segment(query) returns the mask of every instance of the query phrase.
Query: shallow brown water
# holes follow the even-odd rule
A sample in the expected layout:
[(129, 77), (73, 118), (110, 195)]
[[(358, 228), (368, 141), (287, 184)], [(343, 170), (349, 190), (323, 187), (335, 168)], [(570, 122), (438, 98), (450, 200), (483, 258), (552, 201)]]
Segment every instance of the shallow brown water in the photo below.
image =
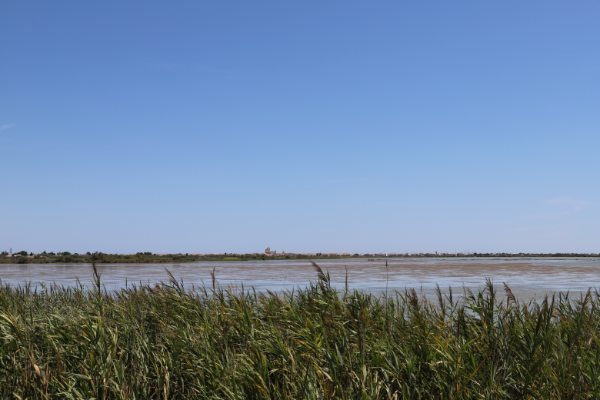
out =
[[(517, 295), (524, 299), (540, 298), (545, 294), (561, 291), (568, 291), (577, 296), (591, 287), (600, 286), (600, 259), (548, 260), (544, 259), (377, 259), (373, 260), (351, 259), (317, 260), (318, 264), (331, 275), (333, 285), (343, 291), (347, 267), (349, 288), (362, 290), (376, 294), (385, 292), (387, 283), (388, 292), (413, 288), (429, 296), (433, 294), (437, 283), (445, 293), (450, 285), (458, 296), (463, 292), (463, 286), (473, 289), (483, 288), (486, 278), (490, 278), (501, 292), (503, 282), (507, 283)], [(200, 285), (213, 286), (210, 272), (214, 267), (218, 285), (222, 286), (253, 287), (259, 291), (269, 290), (277, 291), (303, 287), (316, 278), (315, 270), (307, 260), (275, 260), (271, 261), (223, 262), (203, 262), (180, 264), (102, 264), (98, 266), (104, 286), (110, 290), (134, 283), (155, 283), (169, 280), (165, 267), (178, 279), (182, 279), (186, 285)], [(2, 282), (17, 285), (30, 281), (33, 286), (42, 282), (63, 285), (74, 285), (78, 280), (85, 285), (90, 285), (92, 276), (92, 267), (88, 264), (34, 264), (22, 265), (0, 264), (0, 278)]]

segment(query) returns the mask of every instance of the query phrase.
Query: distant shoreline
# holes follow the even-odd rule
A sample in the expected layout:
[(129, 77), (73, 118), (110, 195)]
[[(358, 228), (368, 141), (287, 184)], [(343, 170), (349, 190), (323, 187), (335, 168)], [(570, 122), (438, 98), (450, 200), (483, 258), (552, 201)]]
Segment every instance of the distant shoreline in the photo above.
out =
[[(464, 256), (460, 257), (454, 256), (347, 256), (268, 256), (260, 257), (236, 256), (232, 255), (220, 257), (210, 256), (184, 256), (174, 255), (154, 257), (150, 256), (141, 257), (133, 255), (112, 255), (108, 257), (94, 260), (97, 265), (118, 264), (172, 264), (212, 262), (282, 261), (315, 260), (358, 259), (369, 262), (418, 261), (430, 260), (455, 262), (466, 261), (514, 261), (543, 260), (547, 261), (558, 260), (600, 260), (600, 255), (555, 256), (551, 255), (543, 256)], [(0, 257), (0, 265), (47, 264), (92, 264), (92, 257), (76, 256), (42, 257), (35, 257), (13, 256), (13, 257)]]

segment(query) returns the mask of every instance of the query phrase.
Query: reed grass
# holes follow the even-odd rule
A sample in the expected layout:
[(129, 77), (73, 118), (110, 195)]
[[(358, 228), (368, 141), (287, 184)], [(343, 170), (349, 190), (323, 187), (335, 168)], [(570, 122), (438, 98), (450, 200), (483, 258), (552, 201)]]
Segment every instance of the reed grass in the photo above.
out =
[(437, 300), (427, 299), (410, 290), (379, 297), (356, 291), (335, 292), (328, 275), (315, 263), (318, 279), (307, 287), (282, 294), (220, 288), (215, 278), (212, 287), (186, 287), (171, 276), (168, 282), (155, 286), (135, 285), (116, 291), (103, 291), (100, 277), (96, 272), (94, 288), (49, 286), (40, 288), (0, 286), (0, 398), (13, 399), (65, 398), (70, 399), (341, 399), (497, 399), (501, 398), (562, 399), (600, 398), (599, 297), (594, 292), (575, 300), (561, 294), (538, 303), (519, 303), (506, 285), (502, 299), (491, 282), (479, 293), (467, 292), (460, 302), (438, 290)]

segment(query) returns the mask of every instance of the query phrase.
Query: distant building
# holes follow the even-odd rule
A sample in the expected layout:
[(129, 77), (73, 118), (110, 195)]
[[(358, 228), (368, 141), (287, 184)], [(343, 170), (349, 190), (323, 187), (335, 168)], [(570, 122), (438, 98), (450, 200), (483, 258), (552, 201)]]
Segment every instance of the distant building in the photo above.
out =
[(265, 251), (265, 254), (268, 255), (276, 255), (277, 253), (276, 251), (272, 251), (271, 252), (270, 247), (267, 247)]

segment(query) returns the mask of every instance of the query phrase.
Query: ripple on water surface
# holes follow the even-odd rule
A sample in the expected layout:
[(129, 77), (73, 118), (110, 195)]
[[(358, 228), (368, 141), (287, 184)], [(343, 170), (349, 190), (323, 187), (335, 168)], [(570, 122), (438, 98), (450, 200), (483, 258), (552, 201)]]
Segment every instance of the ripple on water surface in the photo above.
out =
[[(590, 287), (600, 286), (600, 259), (384, 259), (350, 259), (316, 260), (323, 270), (329, 272), (334, 286), (343, 291), (347, 271), (349, 287), (377, 294), (388, 291), (414, 288), (428, 295), (433, 295), (437, 283), (445, 293), (450, 285), (455, 293), (461, 294), (463, 286), (473, 289), (482, 288), (487, 277), (496, 284), (501, 293), (502, 282), (506, 282), (517, 296), (523, 299), (539, 298), (545, 294), (560, 291), (569, 291), (573, 294), (584, 292)], [(108, 290), (117, 289), (133, 282), (149, 284), (169, 281), (165, 267), (178, 279), (182, 279), (186, 285), (200, 285), (213, 286), (210, 272), (214, 267), (217, 280), (221, 286), (252, 287), (259, 291), (267, 290), (276, 291), (305, 286), (316, 279), (315, 271), (308, 260), (256, 260), (258, 261), (203, 262), (176, 264), (99, 264), (98, 269), (102, 274), (102, 282)], [(75, 285), (78, 280), (86, 286), (92, 283), (92, 268), (90, 264), (0, 264), (0, 280), (15, 285), (29, 282), (36, 287), (41, 282), (63, 285)]]

